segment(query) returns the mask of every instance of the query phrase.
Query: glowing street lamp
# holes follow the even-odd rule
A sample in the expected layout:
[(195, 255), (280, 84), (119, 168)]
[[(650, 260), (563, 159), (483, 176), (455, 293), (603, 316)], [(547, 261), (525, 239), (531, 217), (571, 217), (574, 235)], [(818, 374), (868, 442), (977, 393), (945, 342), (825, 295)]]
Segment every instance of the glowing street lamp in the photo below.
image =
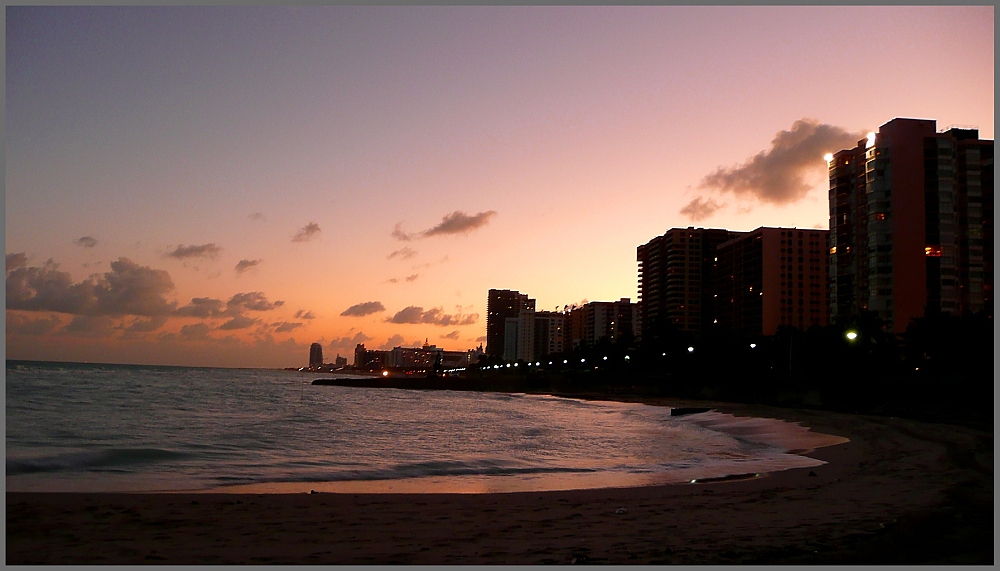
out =
[(694, 352), (694, 348), (693, 346), (689, 346), (687, 349), (687, 350), (689, 353), (693, 353)]
[(850, 341), (855, 341), (858, 336), (857, 332), (853, 331), (848, 331), (845, 336)]
[(756, 345), (755, 343), (751, 343), (750, 346), (751, 349), (753, 349), (757, 346)]

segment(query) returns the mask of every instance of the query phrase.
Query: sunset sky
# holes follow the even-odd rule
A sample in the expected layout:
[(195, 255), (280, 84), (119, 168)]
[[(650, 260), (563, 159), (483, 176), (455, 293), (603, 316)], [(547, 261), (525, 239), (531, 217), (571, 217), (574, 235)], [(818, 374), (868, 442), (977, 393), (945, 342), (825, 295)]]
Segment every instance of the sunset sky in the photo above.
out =
[(356, 343), (379, 349), (430, 343), (455, 351), (485, 343), (487, 289), (518, 289), (549, 310), (579, 301), (637, 299), (636, 247), (673, 227), (697, 226), (749, 230), (762, 226), (828, 227), (825, 153), (847, 148), (894, 117), (936, 118), (939, 130), (954, 124), (978, 126), (981, 138), (994, 139), (994, 7), (387, 7), (6, 8), (6, 357), (16, 359), (252, 367), (305, 366), (311, 342), (321, 342), (328, 362), (338, 353), (352, 361)]

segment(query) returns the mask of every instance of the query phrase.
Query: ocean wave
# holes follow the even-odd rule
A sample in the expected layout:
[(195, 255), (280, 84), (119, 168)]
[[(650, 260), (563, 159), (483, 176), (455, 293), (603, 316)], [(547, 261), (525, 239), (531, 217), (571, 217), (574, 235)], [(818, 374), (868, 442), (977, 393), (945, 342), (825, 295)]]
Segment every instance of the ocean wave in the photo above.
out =
[(142, 465), (185, 458), (190, 454), (154, 448), (124, 448), (120, 449), (107, 449), (91, 451), (80, 451), (30, 458), (6, 458), (6, 472), (8, 476), (24, 474), (68, 471), (120, 469), (124, 467)]

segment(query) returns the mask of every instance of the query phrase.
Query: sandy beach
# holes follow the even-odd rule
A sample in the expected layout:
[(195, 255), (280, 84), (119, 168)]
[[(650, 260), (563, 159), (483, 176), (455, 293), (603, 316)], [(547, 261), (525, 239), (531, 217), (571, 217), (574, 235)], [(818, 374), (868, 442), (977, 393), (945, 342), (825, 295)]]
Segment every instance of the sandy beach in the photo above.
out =
[(828, 462), (818, 467), (788, 470), (753, 479), (663, 486), (494, 494), (377, 494), (355, 493), (220, 494), (7, 493), (6, 564), (560, 564), (579, 563), (640, 564), (772, 564), (783, 563), (840, 564), (993, 564), (993, 433), (960, 427), (898, 419), (756, 406), (685, 401), (684, 405), (707, 405), (730, 414), (776, 418), (798, 422), (817, 432), (849, 438), (847, 443), (817, 449), (805, 455)]

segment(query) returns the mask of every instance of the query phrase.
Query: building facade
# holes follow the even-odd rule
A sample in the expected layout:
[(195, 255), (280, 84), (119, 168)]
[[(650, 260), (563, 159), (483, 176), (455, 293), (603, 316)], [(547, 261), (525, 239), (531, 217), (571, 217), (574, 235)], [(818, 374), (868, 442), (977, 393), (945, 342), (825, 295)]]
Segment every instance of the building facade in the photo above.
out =
[(323, 359), (322, 348), (319, 343), (312, 343), (310, 349), (309, 368), (320, 368), (323, 364)]
[(829, 309), (828, 262), (827, 246), (830, 232), (826, 230), (762, 227), (721, 244), (717, 249), (718, 275), (714, 296), (717, 309), (716, 324), (720, 330), (755, 335), (773, 335), (783, 325), (805, 330), (811, 326), (827, 326)]
[(668, 322), (681, 331), (700, 337), (716, 321), (714, 292), (716, 277), (716, 250), (719, 245), (746, 233), (720, 229), (690, 228), (675, 228), (637, 248), (640, 336), (645, 337), (654, 329)]
[(573, 348), (581, 346), (592, 346), (602, 339), (607, 339), (613, 343), (618, 341), (637, 338), (639, 334), (639, 308), (637, 304), (632, 304), (629, 298), (622, 298), (617, 302), (591, 302), (570, 309), (566, 321), (566, 348)]
[[(488, 293), (487, 310), (487, 342), (486, 351), (487, 355), (495, 357), (504, 357), (509, 352), (505, 349), (507, 345), (505, 331), (508, 318), (517, 318), (522, 310), (535, 310), (535, 300), (515, 290), (506, 290), (490, 289)], [(516, 351), (516, 347), (512, 350)]]
[(953, 128), (937, 133), (935, 120), (898, 118), (882, 125), (854, 148), (835, 153), (829, 163), (830, 197), (830, 313), (834, 320), (848, 319), (868, 310), (890, 323), (893, 332), (903, 332), (913, 319), (932, 313), (962, 314), (992, 307), (993, 140), (980, 140), (976, 129)]
[(536, 311), (532, 309), (522, 309), (517, 318), (507, 318), (505, 332), (505, 351), (503, 358), (510, 361), (520, 360), (525, 361), (533, 361), (537, 359), (541, 359), (553, 354), (560, 353), (564, 350), (564, 336), (566, 315), (560, 312), (542, 311)]

